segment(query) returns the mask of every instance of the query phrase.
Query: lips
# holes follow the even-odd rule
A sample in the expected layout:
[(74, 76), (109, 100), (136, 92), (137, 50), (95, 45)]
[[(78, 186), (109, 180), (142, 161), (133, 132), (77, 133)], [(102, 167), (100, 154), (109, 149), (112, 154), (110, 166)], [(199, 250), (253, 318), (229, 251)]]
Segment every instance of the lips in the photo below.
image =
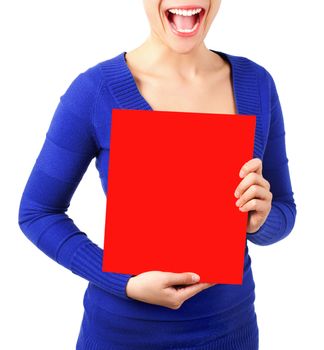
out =
[(205, 9), (199, 6), (195, 7), (191, 6), (190, 7), (182, 7), (177, 9), (183, 10), (187, 10), (187, 11), (201, 8), (201, 12), (194, 14), (190, 16), (185, 16), (178, 14), (174, 14), (169, 11), (169, 9), (165, 11), (165, 15), (167, 19), (170, 26), (171, 31), (175, 34), (179, 36), (191, 36), (195, 35), (198, 31), (203, 18), (205, 13)]

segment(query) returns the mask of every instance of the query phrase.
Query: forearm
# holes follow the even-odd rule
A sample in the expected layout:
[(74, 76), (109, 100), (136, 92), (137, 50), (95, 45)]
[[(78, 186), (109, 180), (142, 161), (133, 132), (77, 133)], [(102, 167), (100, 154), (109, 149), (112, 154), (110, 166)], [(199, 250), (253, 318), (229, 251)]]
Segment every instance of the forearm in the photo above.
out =
[(35, 245), (49, 257), (75, 274), (80, 276), (102, 288), (108, 292), (123, 298), (128, 298), (126, 291), (126, 285), (129, 279), (132, 275), (107, 272), (102, 272), (102, 260), (103, 250), (90, 240), (87, 235), (76, 226), (71, 218), (65, 213), (66, 207), (62, 206), (63, 202), (67, 200), (66, 194), (74, 192), (77, 184), (68, 183), (52, 177), (43, 172), (39, 168), (40, 163), (36, 163), (35, 167), (30, 176), (21, 199), (19, 211), (19, 224), (21, 229), (28, 239), (32, 241)]
[(292, 230), (295, 222), (296, 212), (296, 207), (295, 203), (290, 202), (272, 201), (272, 206), (268, 216), (266, 220), (262, 226), (256, 232), (252, 233), (247, 233), (247, 239), (252, 242), (259, 245), (269, 245), (277, 242), (285, 238)]

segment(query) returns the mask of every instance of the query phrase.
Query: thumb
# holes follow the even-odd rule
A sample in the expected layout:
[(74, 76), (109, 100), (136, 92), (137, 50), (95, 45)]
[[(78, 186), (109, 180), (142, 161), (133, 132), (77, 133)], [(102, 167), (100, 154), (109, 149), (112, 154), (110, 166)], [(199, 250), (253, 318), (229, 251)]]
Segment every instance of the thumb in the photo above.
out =
[(199, 281), (200, 277), (199, 275), (192, 272), (185, 272), (181, 273), (169, 273), (167, 277), (167, 284), (168, 286), (182, 284), (191, 284), (195, 283)]

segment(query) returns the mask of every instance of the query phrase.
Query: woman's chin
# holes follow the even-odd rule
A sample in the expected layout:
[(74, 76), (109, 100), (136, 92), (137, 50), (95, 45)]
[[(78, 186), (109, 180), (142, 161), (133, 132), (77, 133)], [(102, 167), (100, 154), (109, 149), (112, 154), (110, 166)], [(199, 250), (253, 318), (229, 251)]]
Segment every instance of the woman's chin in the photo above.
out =
[(171, 38), (169, 34), (165, 34), (167, 35), (164, 35), (164, 44), (170, 48), (173, 51), (180, 54), (185, 54), (190, 52), (194, 49), (201, 45), (203, 43), (203, 39), (200, 37), (196, 37), (195, 40), (191, 39), (192, 40), (180, 40), (176, 38), (172, 37)]

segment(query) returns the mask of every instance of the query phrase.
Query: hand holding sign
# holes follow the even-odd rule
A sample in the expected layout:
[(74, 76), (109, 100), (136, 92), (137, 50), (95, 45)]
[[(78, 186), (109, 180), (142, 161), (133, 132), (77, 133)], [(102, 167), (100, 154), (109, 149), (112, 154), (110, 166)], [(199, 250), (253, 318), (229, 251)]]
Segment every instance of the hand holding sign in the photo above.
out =
[(258, 158), (254, 158), (245, 163), (242, 168), (239, 175), (243, 179), (235, 190), (235, 197), (239, 198), (236, 203), (240, 211), (248, 211), (248, 218), (247, 233), (255, 233), (264, 223), (271, 209), (272, 195), (270, 191), (270, 184), (262, 175), (262, 160)]
[[(178, 309), (188, 299), (205, 289), (215, 285), (212, 283), (198, 283), (199, 279), (198, 275), (189, 272), (177, 273), (158, 271), (148, 271), (130, 278), (126, 288), (126, 292), (129, 297), (147, 303), (161, 305), (173, 309)], [(194, 280), (193, 276), (197, 276), (198, 280)]]

